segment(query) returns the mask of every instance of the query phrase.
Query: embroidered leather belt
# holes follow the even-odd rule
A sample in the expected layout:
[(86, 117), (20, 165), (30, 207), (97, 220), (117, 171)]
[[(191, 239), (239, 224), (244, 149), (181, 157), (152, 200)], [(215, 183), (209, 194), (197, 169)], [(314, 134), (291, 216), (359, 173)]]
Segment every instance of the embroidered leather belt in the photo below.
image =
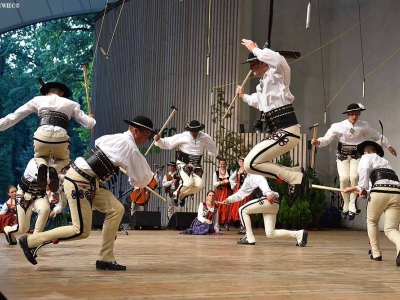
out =
[(394, 170), (386, 168), (379, 168), (381, 169), (376, 169), (371, 172), (370, 179), (372, 183), (373, 187), (374, 186), (376, 181), (384, 179), (395, 181), (397, 181), (398, 183), (399, 180)]
[(38, 124), (37, 128), (38, 127), (45, 125), (51, 125), (61, 127), (65, 129), (66, 130), (68, 130), (69, 119), (68, 116), (63, 113), (57, 112), (58, 111), (54, 111), (44, 110), (46, 111), (42, 111), (39, 115)]
[(110, 179), (113, 175), (118, 173), (119, 172), (119, 168), (115, 166), (102, 150), (98, 147), (96, 145), (96, 148), (91, 150), (91, 154), (90, 152), (85, 158), (86, 161), (96, 175), (97, 176), (98, 176), (101, 181), (106, 181)]
[(197, 166), (201, 164), (202, 155), (192, 155), (182, 152), (183, 151), (178, 151), (177, 159), (187, 164), (191, 163), (192, 164), (195, 166)]
[(298, 124), (298, 122), (294, 110), (293, 105), (289, 104), (270, 111), (268, 112), (264, 112), (262, 116), (261, 121), (266, 121), (268, 128), (268, 133), (271, 133), (277, 130), (289, 127)]
[(78, 167), (72, 162), (71, 161), (71, 165), (70, 165), (73, 170), (74, 170), (81, 176), (90, 182), (96, 181), (95, 180), (96, 177), (91, 176), (82, 170)]
[(374, 188), (386, 187), (385, 188), (389, 187), (387, 188), (395, 188), (400, 189), (400, 185), (388, 184), (376, 184), (372, 186), (372, 190)]
[(23, 176), (21, 176), (21, 179), (19, 183), (19, 187), (25, 192), (23, 193), (29, 193), (35, 196), (43, 196), (45, 193), (46, 192), (42, 189), (40, 189), (36, 181), (30, 182)]
[(357, 145), (353, 145), (345, 144), (340, 142), (338, 143), (338, 147), (337, 149), (340, 154), (349, 155), (354, 155), (359, 154), (357, 150)]

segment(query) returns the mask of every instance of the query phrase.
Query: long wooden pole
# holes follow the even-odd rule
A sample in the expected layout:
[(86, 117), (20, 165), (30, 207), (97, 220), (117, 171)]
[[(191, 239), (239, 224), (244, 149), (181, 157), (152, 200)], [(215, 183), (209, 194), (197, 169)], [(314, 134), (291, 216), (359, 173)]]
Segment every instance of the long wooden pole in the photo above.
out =
[(86, 97), (88, 108), (88, 114), (91, 114), (91, 105), (89, 93), (89, 87), (87, 73), (87, 67), (88, 63), (86, 62), (84, 63), (82, 63), (82, 64), (84, 79), (86, 93)]
[[(144, 188), (155, 195), (156, 196), (165, 202), (167, 202), (167, 200), (157, 193), (147, 186), (144, 187)], [(126, 175), (127, 175), (126, 170), (124, 168), (120, 167), (119, 166), (119, 170)]]
[[(238, 94), (236, 94), (232, 101), (223, 117), (223, 119), (225, 119), (229, 112), (236, 100), (238, 96)], [(250, 77), (250, 76), (252, 73), (252, 71), (250, 70), (243, 82), (241, 86), (242, 87), (244, 86)]]
[[(172, 112), (162, 127), (158, 133), (158, 135), (161, 135), (163, 131), (170, 121), (178, 109), (174, 106), (172, 106), (170, 107), (174, 110)], [(145, 153), (145, 155), (147, 155), (154, 144), (155, 142), (154, 139), (152, 143)]]
[[(314, 144), (312, 147), (311, 166), (311, 167), (314, 171), (315, 159), (315, 155), (316, 147)], [(318, 123), (314, 125), (313, 130), (313, 139), (315, 140), (317, 137)]]
[[(340, 189), (341, 188), (336, 188), (332, 187), (324, 186), (312, 184), (311, 187), (317, 189), (325, 190), (336, 191), (340, 192), (345, 193), (344, 190)], [(359, 192), (357, 191), (355, 191), (351, 193), (359, 194)]]

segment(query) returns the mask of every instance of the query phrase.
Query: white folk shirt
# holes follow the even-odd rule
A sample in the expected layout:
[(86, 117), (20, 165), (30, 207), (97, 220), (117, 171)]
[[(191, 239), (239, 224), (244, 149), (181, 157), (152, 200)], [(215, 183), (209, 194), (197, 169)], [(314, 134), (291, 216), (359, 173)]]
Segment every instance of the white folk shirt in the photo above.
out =
[[(130, 131), (126, 131), (126, 132), (118, 134), (102, 136), (95, 141), (95, 145), (99, 147), (115, 166), (124, 168), (129, 178), (129, 183), (133, 186), (142, 188), (149, 184), (153, 178), (153, 174), (145, 158), (141, 153)], [(93, 173), (90, 167), (82, 157), (78, 157), (75, 162), (76, 166), (81, 169), (88, 172)]]
[[(387, 160), (380, 156), (375, 153), (369, 154), (364, 154), (361, 158), (358, 165), (358, 169), (359, 179), (357, 187), (358, 191), (367, 190), (369, 186), (371, 172), (376, 169), (384, 168), (393, 170)], [(386, 179), (378, 180), (374, 184), (388, 184), (400, 186), (400, 182)]]
[(164, 175), (162, 182), (162, 186), (165, 188), (167, 188), (169, 187), (174, 190), (176, 189), (178, 184), (180, 183), (178, 182), (177, 182), (175, 187), (175, 184), (173, 182), (175, 172), (171, 173), (172, 172), (168, 172), (168, 173), (171, 177), (172, 178), (169, 182), (167, 179), (167, 175), (168, 174)]
[(181, 151), (187, 154), (192, 155), (203, 155), (205, 149), (207, 150), (209, 155), (216, 156), (218, 155), (218, 151), (216, 143), (211, 137), (211, 136), (205, 133), (200, 131), (195, 140), (190, 133), (191, 132), (186, 131), (186, 132), (181, 133), (170, 137), (162, 138), (154, 144), (162, 149), (166, 149), (170, 150), (178, 146)]
[[(328, 131), (326, 133), (324, 137), (318, 139), (320, 142), (320, 147), (328, 146), (337, 135), (339, 142), (351, 145), (356, 145), (368, 139), (369, 136), (373, 141), (378, 142), (382, 141), (383, 145), (390, 148), (387, 138), (383, 136), (378, 132), (370, 127), (370, 126), (367, 122), (359, 120), (353, 125), (348, 119), (344, 120), (344, 121), (332, 124)], [(351, 129), (353, 132), (352, 134)]]
[[(0, 215), (4, 215), (8, 213), (9, 211), (9, 206), (7, 205), (10, 205), (11, 207), (12, 202), (11, 204), (11, 199), (10, 199), (4, 203), (2, 208), (0, 212)], [(14, 200), (16, 199), (12, 200), (15, 208), (16, 204), (16, 200)]]
[(38, 171), (38, 167), (34, 158), (32, 158), (28, 163), (23, 175), (27, 180), (27, 181), (31, 182), (36, 181)]
[[(198, 209), (198, 213), (197, 217), (200, 222), (205, 223), (204, 209), (204, 206), (202, 202), (200, 202)], [(219, 216), (218, 212), (214, 214), (213, 215), (213, 219), (209, 221), (212, 221), (212, 224), (214, 224), (214, 229), (216, 233), (218, 233), (220, 228), (219, 227)], [(216, 206), (212, 207), (209, 207), (206, 203), (207, 210), (213, 213), (216, 208), (217, 210)]]
[[(84, 127), (90, 129), (94, 127), (96, 123), (95, 119), (87, 116), (80, 108), (80, 105), (76, 102), (53, 94), (46, 96), (37, 96), (25, 104), (20, 107), (13, 113), (8, 114), (8, 115), (0, 120), (0, 132), (16, 124), (24, 118), (32, 113), (36, 113), (39, 115), (41, 112), (46, 110), (55, 111), (65, 114), (70, 120), (73, 116), (76, 121)], [(48, 125), (44, 125), (40, 127), (45, 131), (60, 132), (65, 132), (65, 129), (57, 126)]]
[(279, 198), (279, 194), (271, 190), (265, 177), (261, 175), (253, 174), (247, 174), (247, 175), (240, 189), (234, 194), (228, 197), (227, 199), (230, 203), (237, 202), (242, 200), (246, 197), (248, 196), (258, 187), (260, 188), (264, 196), (274, 195), (277, 199)]
[(277, 52), (266, 48), (263, 49), (255, 48), (252, 53), (261, 61), (268, 64), (269, 68), (260, 81), (256, 88), (256, 92), (250, 95), (244, 94), (243, 101), (263, 112), (267, 112), (292, 103), (294, 101), (294, 97), (289, 90), (291, 73), (290, 67), (284, 57)]

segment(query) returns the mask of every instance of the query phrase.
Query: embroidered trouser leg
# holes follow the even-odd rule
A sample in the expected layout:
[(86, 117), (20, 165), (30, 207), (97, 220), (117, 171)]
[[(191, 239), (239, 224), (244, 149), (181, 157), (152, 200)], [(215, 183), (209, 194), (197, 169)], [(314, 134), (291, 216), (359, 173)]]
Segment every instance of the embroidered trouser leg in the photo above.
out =
[(296, 125), (287, 128), (278, 130), (269, 135), (268, 137), (253, 148), (246, 157), (244, 161), (244, 165), (246, 172), (261, 175), (272, 178), (281, 178), (290, 184), (301, 184), (303, 174), (300, 172), (296, 172), (290, 169), (282, 167), (271, 162), (275, 158), (293, 149), (299, 143), (300, 135), (300, 128)]
[(45, 197), (34, 200), (25, 208), (18, 204), (17, 207), (18, 224), (13, 226), (8, 226), (3, 229), (7, 232), (10, 232), (12, 235), (12, 239), (14, 240), (13, 234), (22, 234), (26, 233), (29, 229), (32, 212), (32, 208), (34, 208), (38, 215), (35, 225), (34, 234), (42, 232), (47, 222), (50, 211), (50, 207), (49, 202), (47, 196), (43, 196)]
[(98, 260), (111, 261), (115, 260), (113, 253), (113, 248), (115, 236), (124, 212), (124, 206), (113, 196), (111, 192), (103, 188), (99, 188), (95, 191), (94, 200), (92, 196), (90, 184), (74, 170), (70, 169), (67, 173), (64, 183), (64, 188), (70, 208), (71, 213), (72, 225), (59, 227), (49, 231), (30, 236), (28, 236), (28, 243), (29, 247), (37, 247), (43, 243), (56, 239), (63, 241), (68, 241), (86, 238), (90, 235), (92, 224), (92, 207), (90, 203), (93, 200), (93, 208), (107, 214), (103, 226), (103, 235), (102, 244)]
[[(339, 175), (340, 185), (340, 189), (344, 189), (349, 186), (349, 180), (350, 182), (350, 186), (356, 186), (358, 182), (358, 172), (357, 168), (358, 168), (359, 159), (353, 159), (350, 157), (342, 161), (337, 158), (337, 167)], [(350, 211), (356, 213), (356, 208), (355, 203), (357, 198), (357, 194), (353, 193), (349, 194), (345, 193), (341, 193), (344, 201), (343, 212), (347, 212)]]
[(393, 242), (396, 246), (396, 255), (400, 250), (400, 234), (399, 230), (400, 214), (400, 194), (394, 194), (375, 192), (383, 189), (386, 191), (399, 193), (399, 189), (391, 188), (374, 188), (371, 194), (371, 199), (367, 208), (367, 228), (369, 239), (370, 239), (371, 249), (373, 257), (378, 257), (382, 255), (379, 246), (379, 231), (378, 224), (381, 216), (385, 211), (385, 221), (384, 228), (385, 234), (391, 242)]
[(34, 134), (34, 157), (37, 164), (39, 166), (42, 164), (48, 165), (50, 155), (54, 155), (55, 159), (54, 163), (51, 166), (57, 170), (58, 174), (64, 166), (65, 167), (69, 162), (70, 157), (69, 142), (69, 138), (66, 132), (51, 132), (45, 131), (40, 128), (38, 128)]
[(178, 168), (179, 169), (179, 173), (181, 177), (182, 183), (174, 193), (175, 194), (179, 193), (179, 199), (183, 199), (185, 196), (199, 192), (203, 187), (204, 183), (203, 182), (202, 177), (199, 176), (192, 171), (190, 174), (187, 174), (184, 169), (185, 164), (180, 164)]

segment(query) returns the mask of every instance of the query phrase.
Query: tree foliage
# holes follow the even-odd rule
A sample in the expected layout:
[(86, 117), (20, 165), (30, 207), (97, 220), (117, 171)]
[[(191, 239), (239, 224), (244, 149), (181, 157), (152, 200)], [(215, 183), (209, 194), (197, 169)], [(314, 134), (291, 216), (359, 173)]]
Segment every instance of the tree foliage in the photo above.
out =
[[(85, 62), (91, 62), (93, 57), (93, 28), (92, 15), (82, 15), (75, 17), (70, 17), (32, 25), (13, 31), (2, 34), (0, 40), (0, 118), (14, 111), (34, 97), (40, 94), (38, 78), (42, 77), (45, 82), (56, 81), (65, 83), (72, 91), (71, 99), (78, 102), (85, 111), (87, 109), (85, 89), (81, 64)], [(0, 202), (4, 202), (7, 198), (6, 189), (9, 184), (17, 185), (28, 162), (33, 156), (33, 134), (36, 129), (37, 116), (30, 115), (14, 126), (0, 133), (0, 160), (2, 167), (2, 171), (0, 175)], [(89, 131), (83, 128), (73, 120), (68, 133), (71, 138), (71, 159), (83, 155), (88, 146)], [(92, 64), (89, 64), (89, 77)]]

